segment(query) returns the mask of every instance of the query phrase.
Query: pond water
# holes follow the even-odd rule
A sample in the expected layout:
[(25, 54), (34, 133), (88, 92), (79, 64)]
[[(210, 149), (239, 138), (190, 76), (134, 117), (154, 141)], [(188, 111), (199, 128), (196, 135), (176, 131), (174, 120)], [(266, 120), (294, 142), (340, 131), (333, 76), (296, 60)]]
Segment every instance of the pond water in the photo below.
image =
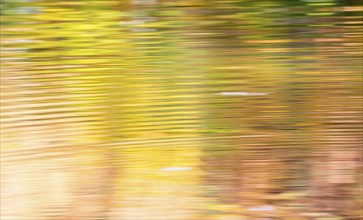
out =
[(3, 0), (1, 4), (1, 71), (2, 201), (2, 220), (190, 220), (299, 219), (358, 219), (360, 214), (361, 196), (362, 92), (362, 3), (352, 0), (140, 0), (76, 0), (72, 1), (36, 0)]

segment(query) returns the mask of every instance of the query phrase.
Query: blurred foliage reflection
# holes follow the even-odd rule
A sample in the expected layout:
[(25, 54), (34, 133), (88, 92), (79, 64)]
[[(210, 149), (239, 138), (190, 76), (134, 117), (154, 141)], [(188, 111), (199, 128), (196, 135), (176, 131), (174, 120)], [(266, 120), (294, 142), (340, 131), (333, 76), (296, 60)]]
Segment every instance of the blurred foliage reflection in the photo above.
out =
[(359, 219), (362, 202), (361, 148), (362, 144), (362, 5), (360, 1), (348, 0), (185, 0), (3, 0), (1, 4), (1, 58), (2, 216), (3, 220), (211, 220), (282, 219), (290, 220), (309, 219), (331, 220)]

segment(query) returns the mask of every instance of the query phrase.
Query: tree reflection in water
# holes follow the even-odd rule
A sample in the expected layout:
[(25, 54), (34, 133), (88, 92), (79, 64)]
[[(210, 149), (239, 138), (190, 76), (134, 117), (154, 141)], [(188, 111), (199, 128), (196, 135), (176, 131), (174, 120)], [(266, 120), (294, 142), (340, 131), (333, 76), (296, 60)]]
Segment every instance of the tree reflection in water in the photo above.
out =
[(2, 212), (3, 220), (97, 220), (218, 220), (267, 219), (359, 219), (361, 205), (362, 83), (361, 59), (362, 51), (362, 4), (358, 1), (313, 1), (185, 0), (181, 1), (159, 0), (19, 1), (3, 0), (1, 18), (1, 60)]

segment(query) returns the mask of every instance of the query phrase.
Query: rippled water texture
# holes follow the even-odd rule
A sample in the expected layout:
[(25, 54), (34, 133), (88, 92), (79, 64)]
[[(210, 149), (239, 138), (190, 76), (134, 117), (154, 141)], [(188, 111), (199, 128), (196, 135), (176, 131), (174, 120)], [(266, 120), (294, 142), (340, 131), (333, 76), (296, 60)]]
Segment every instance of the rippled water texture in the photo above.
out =
[(1, 4), (1, 51), (2, 185), (2, 220), (313, 220), (356, 220), (360, 217), (362, 201), (362, 66), (362, 1), (348, 0), (64, 0), (3, 0)]

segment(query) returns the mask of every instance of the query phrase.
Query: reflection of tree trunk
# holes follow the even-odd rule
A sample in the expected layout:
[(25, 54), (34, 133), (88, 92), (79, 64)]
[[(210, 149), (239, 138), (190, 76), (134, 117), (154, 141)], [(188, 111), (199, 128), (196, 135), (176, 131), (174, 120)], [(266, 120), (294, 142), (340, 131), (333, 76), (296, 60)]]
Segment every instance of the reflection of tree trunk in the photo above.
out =
[(106, 152), (99, 147), (93, 147), (89, 146), (80, 151), (76, 163), (72, 165), (72, 169), (76, 171), (73, 178), (73, 184), (72, 188), (74, 196), (73, 201), (68, 211), (71, 220), (86, 219), (94, 220), (95, 219), (108, 219), (112, 206), (115, 175), (115, 166), (110, 165), (110, 161), (111, 161)]
[[(358, 167), (361, 160), (360, 148), (362, 139), (361, 134), (361, 126), (359, 123), (361, 117), (357, 112), (352, 110), (358, 105), (355, 101), (351, 102), (344, 97), (335, 97), (335, 99), (324, 103), (324, 109), (319, 109), (324, 115), (320, 118), (322, 122), (322, 126), (318, 132), (319, 149), (316, 149), (316, 154), (320, 154), (314, 160), (312, 168), (312, 178), (310, 195), (313, 206), (319, 211), (324, 211), (347, 217), (352, 216), (359, 210), (357, 198), (354, 198), (361, 183), (357, 180)], [(347, 111), (344, 106), (348, 106), (351, 108)]]
[(116, 191), (116, 189), (114, 185), (115, 182), (117, 177), (116, 178), (117, 166), (114, 164), (115, 160), (115, 153), (117, 152), (112, 152), (110, 149), (107, 153), (106, 151), (105, 173), (102, 182), (103, 180), (103, 190), (105, 195), (104, 196), (104, 209), (103, 213), (105, 219), (109, 218), (112, 211), (114, 207), (113, 206), (113, 200), (114, 194)]
[[(212, 186), (214, 190), (214, 196), (221, 202), (229, 204), (236, 204), (245, 206), (252, 205), (263, 204), (271, 192), (279, 191), (281, 187), (278, 177), (281, 177), (281, 162), (278, 153), (280, 152), (272, 147), (250, 145), (245, 142), (250, 142), (258, 141), (262, 143), (268, 141), (263, 138), (246, 138), (242, 140), (240, 139), (228, 141), (226, 146), (234, 146), (233, 150), (227, 148), (222, 151), (220, 156), (209, 156), (204, 158), (204, 165), (207, 175), (205, 178), (206, 182)], [(221, 146), (221, 143), (212, 143)], [(240, 142), (244, 142), (243, 146)], [(237, 145), (241, 147), (236, 148)]]
[(347, 151), (330, 149), (328, 155), (319, 159), (319, 161), (314, 163), (313, 169), (312, 193), (313, 203), (318, 210), (323, 210), (340, 214), (345, 214), (354, 212), (355, 208), (357, 208), (357, 204), (355, 204), (354, 197), (356, 193), (358, 181), (357, 179), (357, 163), (359, 162), (357, 156), (360, 151)]

